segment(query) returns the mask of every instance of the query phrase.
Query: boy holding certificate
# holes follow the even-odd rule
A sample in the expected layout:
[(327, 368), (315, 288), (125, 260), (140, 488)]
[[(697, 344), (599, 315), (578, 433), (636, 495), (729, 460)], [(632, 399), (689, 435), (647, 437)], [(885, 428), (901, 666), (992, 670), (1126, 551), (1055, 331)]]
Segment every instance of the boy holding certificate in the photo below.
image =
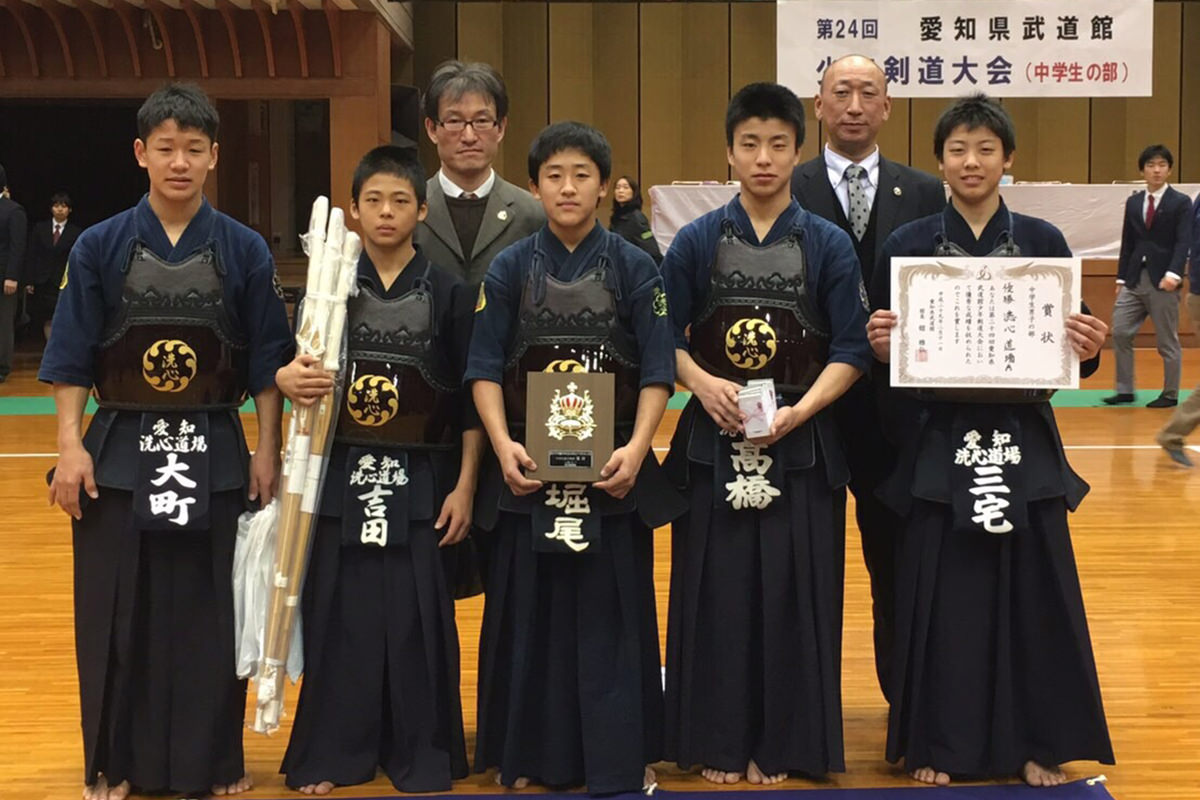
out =
[[(661, 678), (652, 576), (652, 529), (669, 521), (679, 510), (650, 447), (674, 384), (674, 357), (662, 280), (650, 256), (598, 224), (595, 213), (611, 172), (611, 148), (601, 132), (580, 123), (562, 122), (546, 127), (531, 144), (528, 162), (531, 192), (541, 201), (549, 221), (541, 231), (506, 248), (491, 262), (479, 293), (466, 377), (497, 458), (481, 475), (475, 523), (491, 541), (480, 651), (476, 770), (498, 769), (497, 782), (518, 789), (533, 781), (549, 786), (585, 785), (593, 794), (637, 791), (654, 780), (648, 765), (660, 759), (662, 712)], [(591, 407), (596, 401), (575, 393), (541, 407), (539, 429), (560, 416), (614, 419), (614, 448), (595, 484), (543, 482), (525, 447), (529, 373), (598, 372), (613, 374), (614, 399), (610, 408)]]
[[(1032, 786), (1056, 785), (1066, 779), (1058, 764), (1076, 759), (1114, 763), (1066, 520), (1089, 489), (1067, 464), (1047, 391), (934, 389), (915, 394), (893, 390), (891, 430), (899, 432), (900, 465), (882, 489), (884, 499), (904, 520), (897, 556), (897, 623), (887, 750), (889, 761), (903, 759), (915, 780), (945, 785), (953, 775), (988, 776), (1019, 775)], [(1069, 257), (1071, 253), (1061, 232), (1047, 221), (1009, 212), (999, 193), (1000, 178), (1013, 162), (1015, 130), (1003, 106), (981, 94), (958, 100), (941, 115), (935, 130), (934, 149), (952, 198), (943, 212), (903, 225), (887, 239), (873, 278), (868, 334), (876, 359), (887, 364), (897, 313), (889, 310), (893, 256)], [(1068, 316), (1062, 333), (1080, 358), (1084, 377), (1095, 371), (1107, 326), (1088, 313)]]
[[(743, 87), (730, 101), (726, 115), (727, 159), (741, 185), (738, 197), (682, 228), (663, 260), (680, 381), (694, 393), (678, 423), (665, 466), (689, 499), (689, 513), (673, 525), (671, 590), (667, 645), (667, 757), (686, 769), (697, 765), (713, 783), (776, 784), (793, 772), (815, 775), (844, 770), (841, 718), (840, 671), (846, 487), (849, 476), (829, 406), (872, 364), (865, 333), (866, 311), (858, 260), (848, 233), (798, 206), (789, 184), (804, 140), (804, 106), (790, 89), (770, 82)], [(754, 430), (777, 404), (765, 431)], [(771, 392), (757, 392), (758, 381), (769, 381)]]

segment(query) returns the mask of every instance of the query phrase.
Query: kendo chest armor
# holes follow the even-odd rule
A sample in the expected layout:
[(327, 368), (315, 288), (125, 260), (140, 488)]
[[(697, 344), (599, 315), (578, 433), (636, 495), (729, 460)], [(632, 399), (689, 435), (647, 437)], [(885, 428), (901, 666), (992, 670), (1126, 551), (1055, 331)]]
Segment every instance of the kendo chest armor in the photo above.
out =
[(247, 395), (248, 355), (245, 341), (232, 324), (225, 307), (223, 289), (224, 272), (213, 244), (174, 264), (162, 260), (143, 243), (135, 240), (125, 267), (120, 309), (102, 334), (96, 359), (95, 395), (100, 407), (137, 410), (210, 410), (239, 407)]
[[(1010, 403), (1025, 404), (1047, 402), (1056, 391), (1051, 389), (954, 388), (921, 388), (912, 390), (919, 399), (941, 402), (976, 403)], [(1017, 257), (1021, 255), (1021, 251), (1011, 233), (1013, 222), (1011, 212), (1006, 209), (1008, 225), (998, 238), (996, 245), (986, 257)], [(945, 218), (943, 213), (941, 230), (935, 237), (934, 257), (973, 257), (950, 239), (945, 230)]]
[(525, 426), (527, 376), (529, 372), (591, 372), (612, 373), (615, 377), (615, 423), (632, 424), (636, 415), (640, 377), (640, 358), (632, 326), (619, 318), (618, 303), (621, 291), (615, 266), (606, 251), (598, 258), (598, 265), (571, 282), (563, 282), (547, 274), (543, 268), (544, 254), (537, 245), (522, 294), (514, 337), (509, 347), (502, 388), (506, 413), (510, 425)]
[(694, 360), (709, 373), (735, 382), (772, 378), (778, 392), (795, 394), (807, 391), (827, 363), (830, 338), (829, 323), (814, 301), (808, 274), (802, 229), (794, 228), (785, 238), (765, 247), (755, 247), (736, 236), (732, 221), (726, 218), (712, 266), (710, 288), (700, 314), (691, 326), (690, 352)]
[(360, 286), (358, 295), (348, 300), (349, 335), (345, 392), (335, 436), (337, 441), (363, 445), (397, 445), (421, 447), (453, 446), (459, 425), (455, 417), (458, 407), (451, 396), (460, 383), (448, 374), (449, 367), (439, 355), (435, 303), (427, 269), (410, 291), (395, 299), (380, 298), (370, 286)]

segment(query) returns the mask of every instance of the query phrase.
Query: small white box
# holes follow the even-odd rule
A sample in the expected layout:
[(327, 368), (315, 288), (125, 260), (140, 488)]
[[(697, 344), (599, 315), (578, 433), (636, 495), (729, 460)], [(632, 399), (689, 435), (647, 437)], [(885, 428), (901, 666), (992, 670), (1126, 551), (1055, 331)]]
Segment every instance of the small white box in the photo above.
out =
[(777, 410), (777, 403), (773, 379), (756, 379), (748, 382), (747, 386), (739, 391), (739, 409), (747, 416), (743, 423), (744, 435), (747, 439), (766, 437), (769, 433)]

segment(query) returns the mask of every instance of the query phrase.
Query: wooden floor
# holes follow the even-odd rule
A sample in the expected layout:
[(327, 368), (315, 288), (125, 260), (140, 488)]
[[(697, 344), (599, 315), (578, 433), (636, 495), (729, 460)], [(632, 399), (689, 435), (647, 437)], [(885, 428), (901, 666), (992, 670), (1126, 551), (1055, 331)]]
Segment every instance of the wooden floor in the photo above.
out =
[[(1103, 768), (1089, 762), (1067, 765), (1071, 778), (1107, 773), (1111, 793), (1119, 800), (1196, 800), (1200, 795), (1200, 470), (1176, 469), (1152, 443), (1168, 412), (1142, 409), (1060, 409), (1058, 416), (1073, 467), (1092, 485), (1092, 492), (1072, 521), (1075, 548), (1118, 766)], [(68, 526), (63, 513), (47, 508), (44, 474), (54, 464), (55, 437), (52, 416), (0, 416), (0, 508), (4, 508), (0, 574), (0, 799), (45, 800), (78, 797), (82, 766), (72, 634), (71, 555)], [(905, 786), (909, 779), (883, 761), (886, 709), (874, 680), (871, 654), (869, 596), (855, 529), (848, 531), (843, 682), (847, 772), (819, 785), (827, 787)], [(247, 798), (289, 796), (277, 772), (288, 734), (287, 726), (271, 739), (246, 733), (247, 763), (258, 786)], [(478, 599), (459, 603), (458, 616), (463, 654), (462, 687), (469, 740), (474, 725), (475, 663), (482, 602)], [(33, 379), (31, 361), (0, 387), (0, 396), (37, 396), (49, 393)], [(665, 620), (669, 543), (664, 530), (657, 537), (660, 620)], [(703, 780), (662, 765), (660, 775), (663, 789), (709, 788)], [(386, 780), (335, 792), (333, 796), (394, 795)], [(487, 776), (473, 776), (454, 787), (461, 794), (495, 790)], [(1200, 351), (1187, 350), (1184, 374), (1190, 384), (1200, 379)], [(1139, 374), (1148, 378), (1160, 374), (1152, 351), (1139, 352)], [(1093, 389), (1111, 386), (1111, 358), (1106, 358), (1105, 371), (1086, 383)], [(673, 417), (665, 422), (656, 445), (664, 447)], [(785, 788), (810, 788), (817, 784), (792, 779)]]

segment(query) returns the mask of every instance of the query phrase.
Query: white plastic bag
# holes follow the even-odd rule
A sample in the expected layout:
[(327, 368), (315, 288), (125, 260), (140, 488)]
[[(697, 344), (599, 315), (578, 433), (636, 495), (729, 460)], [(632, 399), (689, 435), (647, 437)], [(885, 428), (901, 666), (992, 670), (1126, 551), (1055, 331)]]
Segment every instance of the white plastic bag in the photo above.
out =
[[(272, 573), (279, 514), (279, 500), (274, 498), (263, 510), (253, 513), (247, 512), (240, 516), (234, 554), (233, 575), (236, 669), (239, 678), (256, 678), (264, 647), (265, 625), (272, 584)], [(296, 626), (288, 653), (287, 674), (295, 682), (303, 672), (302, 624), (298, 610)]]

